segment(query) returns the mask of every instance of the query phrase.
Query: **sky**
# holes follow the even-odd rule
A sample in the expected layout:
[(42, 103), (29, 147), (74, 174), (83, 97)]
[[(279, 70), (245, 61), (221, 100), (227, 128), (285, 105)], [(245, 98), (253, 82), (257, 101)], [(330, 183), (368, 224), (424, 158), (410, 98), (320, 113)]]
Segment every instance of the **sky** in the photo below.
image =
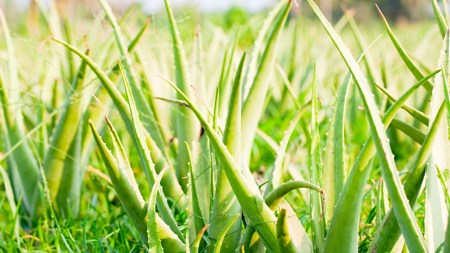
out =
[[(261, 9), (266, 8), (274, 4), (277, 0), (170, 0), (173, 7), (177, 6), (189, 4), (191, 6), (197, 7), (205, 11), (216, 11), (225, 10), (229, 8), (234, 5), (240, 6), (250, 11), (257, 11)], [(131, 4), (133, 2), (140, 2), (143, 6), (144, 10), (151, 12), (159, 10), (163, 7), (163, 0), (108, 0), (111, 2), (120, 3), (121, 5), (127, 2)], [(28, 5), (31, 0), (10, 0), (17, 5), (18, 8), (23, 9)]]

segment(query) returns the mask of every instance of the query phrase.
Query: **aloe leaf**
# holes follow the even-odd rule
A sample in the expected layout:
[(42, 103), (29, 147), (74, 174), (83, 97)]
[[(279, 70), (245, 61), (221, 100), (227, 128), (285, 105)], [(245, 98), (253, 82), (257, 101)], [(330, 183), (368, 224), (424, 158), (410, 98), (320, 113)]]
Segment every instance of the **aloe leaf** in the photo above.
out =
[[(344, 186), (345, 180), (345, 161), (344, 128), (347, 103), (347, 99), (349, 92), (350, 83), (352, 76), (350, 70), (344, 78), (341, 84), (340, 84), (332, 119), (329, 128), (331, 130), (328, 135), (325, 154), (323, 178), (324, 182), (323, 187), (328, 196), (325, 199), (325, 209), (326, 221), (328, 224), (332, 216), (340, 194)], [(357, 60), (358, 63), (366, 56), (367, 50), (365, 49)]]
[[(321, 157), (321, 150), (320, 135), (318, 113), (317, 78), (316, 67), (314, 67), (314, 71), (312, 85), (312, 107), (311, 128), (312, 140), (310, 144), (310, 156), (309, 160), (310, 172), (310, 182), (317, 185), (322, 185), (322, 175), (323, 171)], [(325, 222), (323, 212), (324, 212), (320, 196), (317, 192), (310, 191), (310, 209), (313, 243), (314, 249), (318, 252), (322, 252), (324, 247), (325, 235)]]
[[(428, 133), (421, 147), (415, 160), (405, 183), (405, 191), (412, 206), (416, 202), (419, 194), (425, 173), (425, 165), (430, 154), (437, 155), (441, 154), (440, 159), (447, 157), (445, 151), (441, 153), (448, 144), (448, 140), (445, 139), (445, 129), (443, 129), (442, 119), (444, 111), (444, 107), (443, 103), (439, 108), (436, 108), (436, 104), (444, 100), (442, 92), (443, 89), (440, 89), (439, 85), (442, 81), (442, 76), (437, 76), (435, 80), (436, 86), (433, 90), (432, 102), (433, 106), (433, 114), (430, 116), (434, 117), (434, 122), (430, 125)], [(371, 248), (376, 248), (382, 251), (389, 251), (397, 241), (400, 235), (400, 234), (395, 215), (394, 217), (391, 212), (386, 215), (387, 216), (378, 230), (376, 237), (371, 246)], [(448, 54), (445, 50), (449, 46), (448, 37), (446, 37), (443, 48), (439, 65), (442, 67), (444, 73), (441, 75), (445, 77), (445, 72), (448, 72)], [(429, 242), (429, 245), (440, 246), (435, 242)], [(433, 241), (433, 235), (428, 234), (427, 236)], [(440, 224), (435, 227), (441, 227), (441, 232), (444, 229), (440, 226), (444, 224)], [(441, 215), (435, 214), (437, 219), (440, 215), (444, 219), (446, 218)], [(434, 189), (438, 191), (435, 194), (439, 195), (439, 189)], [(430, 160), (430, 165), (435, 163), (431, 160)], [(437, 184), (437, 182), (428, 182), (433, 184)], [(439, 141), (437, 145), (435, 139)], [(426, 173), (434, 173), (430, 171)], [(430, 219), (428, 215), (427, 221)]]
[(151, 190), (147, 208), (147, 224), (148, 244), (148, 248), (150, 252), (155, 252), (160, 253), (164, 252), (161, 243), (157, 226), (157, 218), (156, 220), (157, 215), (156, 208), (157, 196), (160, 186), (161, 179), (163, 174), (164, 174), (165, 170), (163, 170), (160, 175), (158, 175), (154, 184)]
[[(224, 241), (225, 243), (225, 238), (227, 235), (229, 236), (228, 232), (233, 226), (239, 220), (241, 216), (240, 214), (236, 214), (234, 218), (230, 219), (229, 218), (229, 223), (225, 226), (223, 230), (217, 239), (217, 241), (215, 245), (214, 253), (217, 253), (222, 252), (227, 249), (224, 249), (223, 246)], [(231, 233), (239, 233), (239, 229), (238, 231), (231, 231)]]
[[(406, 112), (422, 123), (426, 125), (428, 125), (429, 124), (429, 120), (427, 116), (425, 114), (418, 110), (405, 104), (402, 107)], [(375, 84), (377, 88), (381, 90), (390, 100), (395, 102), (397, 99), (386, 89), (377, 84)]]
[[(425, 172), (425, 166), (432, 150), (432, 146), (438, 132), (439, 127), (438, 127), (442, 120), (445, 110), (443, 104), (439, 110), (422, 145), (414, 159), (413, 164), (409, 172), (404, 185), (404, 188), (411, 206), (415, 204), (420, 193), (424, 178)], [(390, 252), (398, 240), (401, 234), (398, 222), (397, 215), (390, 210), (386, 215), (376, 234), (376, 235), (370, 246), (369, 251), (375, 249), (375, 248), (381, 252)]]
[(282, 200), (284, 196), (288, 194), (288, 193), (297, 189), (304, 188), (316, 191), (322, 194), (325, 192), (318, 186), (308, 182), (302, 181), (290, 181), (281, 184), (276, 188), (273, 190), (266, 196), (265, 201), (268, 206), (272, 208), (275, 208), (278, 203)]
[[(290, 212), (292, 208), (291, 208), (289, 204), (283, 204), (283, 198), (289, 193), (294, 190), (302, 188), (314, 190), (321, 193), (323, 195), (324, 193), (322, 189), (315, 185), (308, 182), (297, 180), (281, 183), (278, 187), (269, 192), (265, 198), (265, 203), (273, 210), (282, 205)], [(307, 249), (308, 251), (312, 251), (312, 244), (307, 234), (301, 224), (298, 224), (298, 220), (296, 221), (291, 221), (290, 225), (295, 233), (297, 235), (293, 239), (298, 242), (299, 248), (303, 249)], [(262, 243), (258, 235), (253, 232), (255, 232), (254, 228), (250, 226), (251, 227), (247, 227), (243, 240), (243, 244), (245, 249), (251, 251), (258, 251), (259, 248), (262, 247)], [(297, 216), (291, 215), (295, 218)]]
[(283, 97), (281, 100), (281, 101), (286, 103), (288, 99), (286, 98), (289, 94), (290, 99), (292, 100), (294, 104), (296, 109), (300, 109), (301, 106), (300, 105), (296, 97), (294, 89), (292, 86), (291, 82), (285, 72), (280, 66), (281, 65), (277, 65), (276, 68), (280, 75), (283, 81), (284, 86), (285, 88), (283, 92)]
[(422, 144), (426, 136), (422, 132), (422, 131), (407, 123), (398, 119), (394, 119), (391, 124), (391, 126), (400, 131), (404, 133), (418, 144)]
[(62, 180), (63, 184), (60, 185), (59, 191), (56, 196), (56, 207), (64, 217), (78, 217), (80, 209), (81, 193), (81, 189), (87, 165), (84, 161), (81, 160), (81, 151), (82, 145), (81, 134), (83, 130), (80, 123), (77, 129), (73, 140), (72, 140), (64, 162), (64, 167), (62, 175)]
[[(435, 16), (442, 38), (444, 38), (447, 30), (447, 21), (446, 21), (442, 12), (440, 9), (439, 5), (437, 2), (437, 0), (432, 0), (432, 6)], [(442, 1), (445, 2), (446, 2), (446, 0)]]
[[(118, 47), (122, 58), (121, 61), (123, 65), (127, 77), (136, 102), (137, 108), (139, 112), (142, 116), (142, 122), (151, 136), (156, 146), (150, 149), (155, 150), (157, 147), (164, 157), (167, 157), (167, 152), (164, 139), (161, 130), (158, 126), (157, 122), (155, 122), (153, 113), (142, 92), (142, 89), (139, 87), (137, 79), (128, 54), (128, 49), (125, 43), (118, 23), (114, 16), (111, 8), (106, 0), (100, 0), (107, 17), (114, 31), (115, 36)], [(144, 163), (146, 161), (140, 161)]]
[(184, 94), (177, 86), (166, 80), (166, 82), (172, 86), (183, 98), (187, 102), (206, 132), (219, 157), (231, 186), (234, 193), (241, 206), (243, 211), (262, 238), (267, 249), (278, 253), (275, 224), (276, 219), (273, 212), (270, 209), (265, 203), (254, 181), (249, 181), (248, 176), (242, 174), (241, 170), (223, 142), (213, 128), (207, 121), (187, 95)]
[(251, 148), (259, 120), (263, 112), (264, 105), (271, 78), (276, 57), (277, 46), (280, 39), (280, 35), (285, 23), (293, 1), (288, 1), (278, 14), (278, 17), (273, 25), (273, 29), (267, 40), (266, 46), (264, 51), (254, 79), (247, 95), (244, 102), (242, 112), (242, 154), (244, 162), (248, 163), (250, 158)]
[[(211, 224), (208, 235), (211, 240), (211, 244), (214, 248), (215, 241), (218, 240), (224, 229), (229, 222), (231, 217), (241, 213), (241, 208), (231, 187), (224, 168), (220, 167), (218, 174), (216, 190), (211, 214)], [(241, 160), (241, 123), (242, 73), (246, 55), (245, 52), (241, 58), (234, 80), (233, 88), (230, 96), (228, 114), (223, 141), (232, 156), (238, 165)], [(227, 239), (220, 248), (223, 248), (224, 251), (231, 251), (237, 249), (239, 244), (240, 238), (241, 219), (237, 218), (231, 227), (232, 234), (227, 235)]]
[[(391, 40), (402, 59), (409, 70), (413, 75), (416, 79), (418, 81), (424, 78), (425, 75), (422, 72), (416, 65), (412, 60), (397, 38), (396, 37), (383, 14), (377, 5), (376, 6), (381, 17), (384, 23), (386, 29)], [(427, 91), (431, 92), (433, 88), (433, 84), (431, 82), (427, 82), (424, 86), (427, 90)]]
[[(115, 190), (125, 210), (138, 231), (142, 241), (146, 246), (148, 243), (147, 224), (146, 219), (147, 210), (145, 202), (140, 192), (134, 177), (125, 153), (121, 144), (118, 136), (111, 122), (106, 118), (110, 136), (114, 145), (115, 157), (103, 141), (92, 123), (90, 121), (90, 127), (106, 168)], [(185, 245), (171, 229), (157, 216), (156, 219), (156, 223), (162, 245), (165, 250), (173, 252), (180, 252), (184, 251)]]
[[(145, 90), (149, 93), (146, 100), (148, 103), (153, 114), (154, 120), (163, 140), (167, 141), (169, 134), (167, 128), (164, 127), (161, 118), (161, 111), (157, 108), (153, 94), (153, 88), (150, 83), (147, 71), (142, 70), (142, 85)], [(136, 46), (141, 39), (145, 31), (150, 24), (150, 20), (148, 20), (135, 37), (130, 43), (128, 47), (128, 53), (133, 52)], [(138, 64), (142, 65), (143, 63), (141, 57), (141, 53), (135, 50), (134, 56)]]
[[(79, 193), (74, 192), (70, 193), (77, 182), (81, 184), (80, 178), (75, 175), (79, 173), (82, 175), (84, 171), (80, 164), (71, 168), (66, 166), (69, 158), (79, 160), (79, 150), (81, 149), (81, 141), (77, 136), (81, 130), (81, 124), (83, 116), (89, 101), (89, 97), (83, 87), (87, 70), (87, 65), (84, 60), (80, 66), (77, 74), (72, 84), (72, 91), (65, 101), (65, 107), (51, 135), (49, 148), (44, 158), (43, 164), (46, 175), (48, 185), (52, 200), (55, 200), (57, 195), (61, 194), (62, 198), (58, 205), (61, 204), (61, 211), (66, 214), (69, 210), (74, 208), (73, 213), (76, 217), (77, 213), (77, 196)], [(73, 154), (78, 153), (75, 157), (68, 156), (72, 147)], [(78, 171), (65, 171), (70, 169)], [(64, 186), (60, 187), (62, 182), (64, 182)], [(70, 201), (64, 200), (66, 196)]]
[[(430, 158), (427, 164), (426, 175), (426, 185), (427, 201), (425, 207), (425, 233), (427, 236), (429, 251), (435, 251), (445, 241), (445, 226), (447, 222), (448, 212), (445, 201), (443, 190), (438, 178), (436, 168), (450, 168), (450, 160), (449, 156), (450, 152), (449, 127), (446, 116), (438, 126), (438, 132), (436, 138), (433, 143)], [(441, 105), (445, 107), (445, 94), (446, 79), (450, 70), (450, 44), (449, 32), (447, 31), (445, 36), (443, 45), (441, 51), (441, 55), (438, 66), (443, 68), (442, 75), (438, 75), (435, 79), (435, 85), (433, 90), (429, 116), (431, 120), (435, 119)]]
[[(175, 66), (176, 80), (177, 86), (186, 94), (190, 96), (191, 91), (189, 86), (190, 79), (187, 67), (188, 66), (182, 42), (177, 25), (168, 0), (164, 0), (166, 11), (169, 18), (170, 26), (173, 42), (173, 49)], [(196, 137), (197, 132), (199, 128), (198, 124), (194, 116), (190, 110), (186, 108), (180, 108), (179, 113), (180, 114), (176, 121), (176, 132), (179, 143), (187, 142), (190, 144)], [(186, 190), (187, 177), (188, 171), (187, 166), (188, 160), (186, 146), (180, 144), (177, 157), (177, 176), (185, 192)]]
[[(339, 36), (320, 11), (316, 4), (312, 0), (308, 0), (309, 5), (313, 8), (313, 10), (319, 18), (322, 24), (340, 53), (343, 59), (352, 73), (359, 90), (366, 109), (366, 113), (370, 126), (372, 135), (372, 139), (375, 145), (381, 167), (383, 177), (390, 197), (393, 204), (394, 210), (407, 245), (409, 249), (413, 249), (419, 252), (426, 252), (423, 236), (421, 233), (411, 208), (408, 203), (407, 198), (402, 186), (385, 131), (382, 121), (379, 116), (379, 111), (364, 76), (352, 55)], [(357, 249), (354, 249), (342, 252), (353, 252)], [(347, 244), (354, 246), (354, 241)], [(332, 247), (327, 248), (332, 250)]]
[(367, 73), (368, 81), (369, 84), (371, 89), (374, 93), (375, 95), (375, 99), (377, 103), (380, 103), (381, 99), (379, 94), (376, 89), (375, 84), (375, 76), (373, 72), (374, 71), (376, 70), (374, 62), (371, 53), (367, 50), (365, 50), (367, 46), (363, 35), (359, 27), (356, 23), (352, 15), (351, 15), (347, 12), (346, 11), (345, 16), (348, 20), (349, 25), (358, 45), (359, 49), (360, 50), (364, 52), (364, 57), (361, 58), (365, 66), (365, 69)]
[(277, 220), (277, 233), (278, 243), (279, 247), (282, 252), (297, 252), (297, 249), (295, 245), (292, 241), (292, 236), (289, 231), (287, 223), (286, 210), (287, 209), (281, 209), (278, 215)]
[(340, 85), (332, 118), (329, 129), (330, 129), (327, 140), (326, 148), (326, 152), (324, 160), (323, 184), (324, 190), (327, 194), (327, 197), (325, 201), (325, 208), (326, 222), (328, 223), (331, 218), (340, 194), (344, 186), (345, 178), (345, 161), (344, 156), (345, 152), (344, 137), (344, 130), (345, 114), (348, 94), (351, 78), (351, 73), (348, 72)]
[[(133, 123), (132, 125), (131, 115), (126, 101), (112, 80), (108, 76), (91, 58), (67, 43), (58, 39), (53, 38), (54, 41), (64, 46), (84, 60), (89, 66), (103, 85), (106, 90), (113, 101), (116, 108), (125, 124), (127, 130), (131, 136), (134, 136)], [(158, 172), (163, 168), (168, 165), (161, 152), (161, 151), (146, 132), (146, 138), (152, 159), (160, 170)], [(179, 199), (183, 194), (179, 184), (164, 178), (162, 183), (165, 189), (165, 193), (173, 199)], [(172, 177), (173, 173), (170, 169), (166, 175), (168, 177)], [(118, 73), (120, 76), (120, 70), (118, 66)], [(137, 139), (132, 141), (137, 142)], [(166, 182), (172, 182), (169, 184)]]
[(283, 8), (286, 2), (280, 1), (271, 11), (263, 22), (262, 26), (259, 30), (258, 36), (255, 41), (253, 47), (252, 51), (249, 57), (249, 63), (245, 71), (243, 82), (243, 95), (244, 101), (248, 94), (248, 93), (253, 83), (258, 70), (258, 60), (262, 51), (264, 43), (264, 39), (267, 35), (273, 23), (276, 22), (277, 17)]
[(3, 106), (3, 120), (7, 134), (4, 138), (7, 139), (6, 144), (6, 148), (11, 148), (18, 144), (20, 145), (12, 151), (12, 155), (7, 158), (11, 167), (11, 181), (14, 188), (17, 200), (22, 196), (22, 203), (25, 209), (33, 220), (38, 212), (38, 202), (39, 190), (38, 186), (40, 181), (39, 169), (37, 161), (32, 151), (28, 138), (25, 133), (25, 128), (20, 103), (20, 98), (19, 94), (21, 86), (18, 79), (18, 74), (14, 46), (8, 26), (2, 10), (0, 8), (0, 21), (6, 43), (7, 65), (9, 75), (7, 80), (0, 79), (0, 99)]
[[(190, 148), (187, 148), (189, 157), (189, 178), (190, 194), (189, 198), (190, 206), (189, 210), (191, 210), (192, 214), (192, 218), (194, 222), (192, 227), (190, 227), (190, 231), (193, 235), (197, 235), (206, 224), (205, 225), (205, 220), (203, 216), (202, 217), (202, 212), (200, 207), (199, 200), (197, 192), (197, 185), (193, 169), (193, 161), (191, 152)], [(189, 145), (186, 142), (185, 145)]]
[(448, 137), (446, 138), (450, 139), (450, 94), (448, 80), (448, 76), (445, 71), (444, 73), (443, 71), (443, 89), (447, 111), (447, 115), (448, 131)]
[[(155, 166), (152, 160), (149, 149), (144, 127), (140, 120), (140, 116), (137, 108), (136, 103), (129, 84), (123, 65), (119, 62), (119, 67), (120, 67), (124, 84), (128, 99), (129, 110), (131, 113), (132, 123), (133, 125), (134, 137), (137, 141), (137, 148), (140, 157), (143, 162), (144, 169), (149, 185), (153, 187), (155, 183), (157, 173), (155, 169)], [(167, 200), (160, 186), (159, 188), (159, 193), (157, 196), (158, 209), (161, 214), (162, 219), (164, 220), (179, 237), (184, 242), (184, 237), (179, 228), (167, 203)]]
[(196, 237), (192, 245), (192, 252), (194, 253), (198, 253), (199, 251), (200, 245), (201, 239), (202, 241), (203, 236), (207, 229), (209, 225), (210, 224), (206, 224), (199, 232)]
[(232, 47), (226, 51), (223, 60), (222, 65), (221, 72), (218, 85), (219, 93), (221, 95), (222, 99), (219, 100), (219, 114), (220, 118), (225, 119), (227, 118), (229, 100), (226, 98), (230, 97), (231, 92), (229, 83), (230, 81), (233, 64), (233, 55), (234, 57), (237, 41), (237, 39)]
[(142, 240), (146, 245), (148, 244), (147, 231), (147, 224), (145, 221), (146, 213), (145, 202), (141, 194), (124, 150), (111, 122), (107, 118), (108, 132), (112, 140), (115, 152), (115, 157), (108, 148), (96, 130), (92, 123), (90, 123), (91, 130), (93, 134), (109, 176), (113, 184), (115, 190), (125, 210), (135, 225), (140, 235)]
[(276, 154), (276, 158), (273, 167), (273, 172), (271, 173), (272, 181), (266, 191), (266, 193), (270, 192), (274, 188), (278, 187), (282, 183), (283, 169), (283, 164), (285, 156), (288, 143), (302, 116), (306, 113), (308, 108), (311, 104), (311, 102), (307, 102), (303, 107), (296, 115), (291, 121), (289, 125), (287, 130), (286, 130), (282, 140), (279, 145)]

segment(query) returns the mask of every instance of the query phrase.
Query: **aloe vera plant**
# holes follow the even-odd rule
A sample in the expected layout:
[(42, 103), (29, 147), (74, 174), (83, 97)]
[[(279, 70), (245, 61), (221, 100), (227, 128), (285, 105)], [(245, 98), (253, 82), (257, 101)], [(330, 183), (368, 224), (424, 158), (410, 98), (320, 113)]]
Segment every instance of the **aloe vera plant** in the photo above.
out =
[[(226, 24), (210, 14), (185, 13), (172, 10), (170, 0), (164, 0), (164, 10), (148, 17), (138, 8), (131, 8), (120, 17), (106, 0), (99, 0), (100, 11), (93, 18), (71, 19), (59, 14), (54, 1), (48, 9), (38, 0), (38, 30), (10, 22), (1, 12), (0, 69), (0, 208), (0, 251), (52, 251), (214, 252), (449, 252), (448, 234), (450, 195), (448, 191), (450, 130), (449, 73), (449, 46), (447, 1), (432, 1), (436, 30), (423, 25), (426, 35), (397, 27), (385, 18), (379, 8), (375, 21), (380, 27), (357, 23), (359, 14), (350, 10), (333, 26), (313, 0), (306, 1), (318, 19), (294, 14), (297, 2), (289, 0), (279, 1), (268, 13), (242, 16), (239, 24)], [(26, 59), (38, 55), (35, 64)], [(351, 52), (361, 52), (358, 59)], [(85, 19), (93, 21), (83, 25)]]

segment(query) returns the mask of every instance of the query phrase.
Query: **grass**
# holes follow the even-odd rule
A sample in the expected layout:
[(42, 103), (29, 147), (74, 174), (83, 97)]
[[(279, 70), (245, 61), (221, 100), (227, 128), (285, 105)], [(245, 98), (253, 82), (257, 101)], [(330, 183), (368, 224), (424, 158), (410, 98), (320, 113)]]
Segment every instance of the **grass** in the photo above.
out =
[(106, 0), (100, 0), (102, 10), (93, 17), (61, 18), (54, 8), (41, 9), (36, 23), (15, 26), (1, 14), (0, 58), (5, 64), (0, 67), (1, 129), (0, 168), (0, 251), (137, 252), (282, 252), (450, 252), (447, 234), (449, 197), (448, 190), (450, 143), (448, 77), (450, 58), (447, 14), (434, 5), (437, 20), (397, 27), (382, 16), (369, 24), (358, 24), (349, 11), (334, 25), (329, 23), (312, 0), (306, 1), (318, 19), (289, 15), (294, 1), (280, 1), (269, 13), (238, 15), (236, 22), (193, 12), (172, 12), (169, 1), (165, 0), (165, 13), (154, 14), (150, 19), (134, 7), (121, 16), (114, 14)]

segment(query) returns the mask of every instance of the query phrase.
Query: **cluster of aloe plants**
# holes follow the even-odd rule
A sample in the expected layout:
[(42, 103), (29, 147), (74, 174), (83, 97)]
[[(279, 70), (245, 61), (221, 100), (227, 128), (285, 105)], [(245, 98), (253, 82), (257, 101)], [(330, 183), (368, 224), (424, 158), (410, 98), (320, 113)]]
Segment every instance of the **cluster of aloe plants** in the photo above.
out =
[[(60, 222), (80, 218), (86, 172), (104, 179), (103, 183), (112, 187), (144, 250), (154, 252), (367, 252), (431, 252), (450, 251), (450, 239), (446, 239), (450, 197), (447, 186), (450, 157), (450, 106), (448, 78), (450, 67), (450, 40), (447, 25), (450, 19), (446, 11), (441, 12), (437, 1), (432, 1), (439, 31), (429, 33), (443, 48), (431, 51), (440, 57), (434, 68), (427, 67), (428, 62), (410, 56), (380, 11), (380, 18), (395, 55), (378, 66), (373, 55), (381, 38), (368, 45), (360, 29), (349, 12), (333, 27), (312, 0), (307, 1), (329, 37), (311, 37), (316, 26), (307, 29), (309, 20), (288, 17), (295, 1), (280, 1), (258, 26), (258, 32), (252, 48), (243, 51), (239, 43), (241, 31), (224, 38), (222, 31), (215, 31), (208, 47), (201, 44), (205, 39), (198, 33), (191, 48), (182, 43), (186, 38), (166, 0), (167, 25), (160, 31), (148, 21), (128, 31), (126, 24), (133, 16), (133, 9), (118, 20), (106, 0), (99, 0), (103, 11), (81, 43), (69, 21), (62, 21), (53, 5), (48, 9), (40, 5), (46, 27), (52, 35), (39, 45), (41, 51), (46, 47), (52, 48), (46, 59), (37, 59), (44, 67), (35, 66), (36, 87), (26, 82), (30, 79), (20, 65), (21, 59), (2, 11), (0, 17), (4, 42), (4, 65), (0, 71), (1, 128), (0, 173), (14, 224), (9, 235), (20, 246), (25, 240), (21, 233), (30, 231), (47, 219), (54, 221), (65, 249), (71, 251), (82, 250)], [(340, 34), (347, 26), (361, 56), (355, 58)], [(153, 53), (145, 36), (158, 37), (166, 41), (152, 40), (159, 52)], [(407, 69), (388, 71), (388, 64), (403, 67)], [(105, 20), (112, 29), (105, 32), (101, 23)], [(157, 31), (147, 32), (149, 25)], [(99, 38), (103, 39), (101, 47), (97, 45)], [(25, 103), (35, 103), (31, 109)]]

